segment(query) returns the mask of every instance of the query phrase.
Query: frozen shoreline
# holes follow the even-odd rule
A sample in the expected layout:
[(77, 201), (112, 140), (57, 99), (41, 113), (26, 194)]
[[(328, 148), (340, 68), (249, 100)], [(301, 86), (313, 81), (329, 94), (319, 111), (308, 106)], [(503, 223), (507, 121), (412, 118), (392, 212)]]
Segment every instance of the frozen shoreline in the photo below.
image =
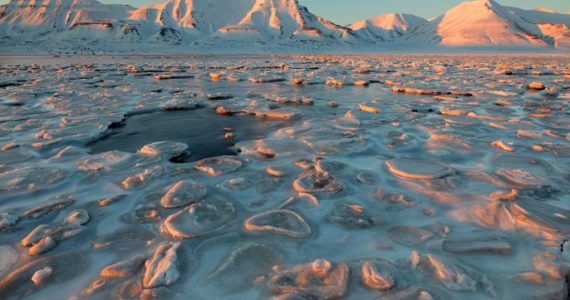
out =
[(570, 57), (570, 54), (563, 52), (514, 52), (463, 53), (451, 52), (447, 53), (443, 52), (425, 53), (371, 53), (367, 54), (349, 53), (314, 53), (302, 54), (280, 53), (262, 53), (258, 54), (238, 53), (143, 53), (126, 54), (122, 53), (84, 54), (54, 55), (50, 54), (23, 54), (13, 55), (0, 53), (0, 65), (27, 64), (39, 63), (44, 64), (48, 61), (54, 61), (48, 64), (56, 63), (61, 64), (87, 62), (99, 61), (118, 62), (122, 60), (129, 61), (134, 61), (142, 59), (147, 60), (156, 60), (173, 59), (178, 61), (189, 60), (204, 58), (212, 59), (213, 58), (237, 60), (242, 59), (283, 59), (301, 57), (313, 57), (317, 58), (325, 55), (345, 57), (346, 58), (378, 58), (387, 57), (399, 59), (405, 58), (424, 57), (444, 58), (463, 57), (492, 57), (498, 55), (509, 58), (558, 57), (565, 59)]
[(567, 49), (547, 49), (529, 48), (527, 49), (519, 47), (507, 48), (493, 47), (487, 48), (467, 48), (439, 47), (415, 48), (412, 46), (402, 46), (401, 48), (371, 49), (358, 50), (356, 49), (338, 49), (332, 48), (328, 51), (319, 50), (301, 49), (294, 50), (288, 49), (277, 49), (253, 51), (247, 48), (240, 48), (229, 51), (220, 49), (193, 49), (186, 46), (174, 47), (168, 50), (161, 46), (159, 49), (137, 50), (95, 51), (85, 51), (77, 53), (71, 53), (74, 51), (63, 48), (55, 50), (48, 50), (40, 48), (32, 50), (18, 45), (11, 45), (6, 47), (0, 46), (0, 58), (6, 57), (51, 56), (69, 57), (80, 56), (114, 56), (118, 55), (125, 56), (163, 56), (167, 55), (190, 56), (212, 55), (215, 56), (264, 56), (287, 55), (341, 55), (348, 56), (353, 55), (358, 56), (389, 55), (493, 55), (497, 54), (506, 55), (569, 55)]

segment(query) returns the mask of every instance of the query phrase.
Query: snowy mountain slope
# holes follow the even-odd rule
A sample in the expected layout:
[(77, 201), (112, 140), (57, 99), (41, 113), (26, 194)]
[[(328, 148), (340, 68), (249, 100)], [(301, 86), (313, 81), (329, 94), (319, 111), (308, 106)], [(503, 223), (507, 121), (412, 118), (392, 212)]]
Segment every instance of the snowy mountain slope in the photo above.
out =
[(281, 52), (326, 51), (375, 51), (401, 47), (404, 43), (408, 49), (455, 47), (570, 49), (570, 15), (545, 9), (527, 10), (502, 6), (493, 0), (483, 0), (464, 2), (441, 16), (429, 21), (409, 14), (390, 14), (361, 21), (347, 27), (339, 26), (312, 13), (297, 0), (168, 0), (163, 3), (145, 6), (138, 9), (123, 5), (105, 5), (95, 0), (11, 0), (8, 4), (0, 6), (0, 51), (22, 46), (36, 50), (49, 48), (56, 52), (99, 51), (103, 52), (170, 51), (162, 45), (178, 46), (176, 52), (209, 51), (232, 51), (271, 52), (276, 49)]
[(554, 41), (554, 48), (561, 49), (570, 49), (570, 29), (568, 25), (562, 24), (550, 24), (546, 23), (537, 25), (541, 31), (543, 35), (552, 38)]
[(371, 40), (390, 41), (400, 37), (406, 33), (407, 31), (417, 27), (422, 26), (429, 22), (423, 18), (409, 14), (388, 14), (386, 15), (379, 16), (355, 23), (349, 26), (348, 27), (355, 31), (358, 36)]
[(519, 16), (526, 21), (530, 23), (537, 24), (565, 24), (566, 26), (570, 26), (570, 15), (563, 13), (559, 13), (555, 11), (551, 10), (543, 9), (527, 10), (511, 7), (505, 7), (511, 14), (515, 14)]
[[(438, 44), (444, 46), (464, 47), (469, 46), (486, 47), (490, 46), (507, 47), (532, 47), (553, 48), (565, 42), (557, 41), (552, 35), (548, 35), (542, 30), (552, 31), (551, 26), (539, 26), (550, 24), (561, 24), (565, 25), (569, 21), (566, 15), (540, 11), (529, 11), (501, 6), (493, 0), (479, 0), (460, 4), (442, 16), (437, 18), (426, 25), (411, 31), (404, 39), (411, 41), (419, 41)], [(557, 39), (564, 39), (563, 34)]]
[(305, 7), (299, 4), (298, 0), (257, 0), (250, 11), (236, 24), (221, 28), (213, 38), (216, 39), (228, 39), (232, 40), (241, 39), (261, 41), (266, 43), (279, 42), (287, 43), (293, 41), (332, 41), (339, 42), (355, 40), (352, 30), (335, 24), (313, 14)]
[(169, 28), (171, 33), (179, 31), (194, 37), (194, 38), (210, 34), (216, 31), (221, 27), (237, 23), (246, 15), (253, 5), (255, 0), (168, 0), (167, 2), (159, 4), (146, 6), (132, 12), (128, 19), (148, 31), (160, 32), (164, 28)]
[(517, 8), (509, 7), (507, 9), (512, 13), (516, 14), (529, 23), (535, 24), (543, 35), (552, 39), (554, 42), (553, 46), (556, 48), (570, 49), (570, 14), (558, 13), (554, 11), (545, 9), (529, 10), (525, 10)]
[(85, 25), (96, 25), (102, 27), (107, 27), (112, 26), (111, 21), (126, 19), (133, 9), (132, 7), (123, 5), (104, 5), (95, 0), (13, 0), (0, 9), (0, 33), (9, 34), (14, 37), (25, 35), (33, 35), (37, 36), (66, 30), (70, 30)]

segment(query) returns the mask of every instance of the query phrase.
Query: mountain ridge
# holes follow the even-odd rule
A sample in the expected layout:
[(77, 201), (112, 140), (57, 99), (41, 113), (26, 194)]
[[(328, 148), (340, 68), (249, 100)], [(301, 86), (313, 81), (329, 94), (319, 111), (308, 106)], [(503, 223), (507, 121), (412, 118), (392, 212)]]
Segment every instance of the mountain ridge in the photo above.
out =
[(296, 0), (168, 0), (162, 3), (135, 8), (125, 5), (107, 5), (94, 0), (12, 0), (7, 4), (0, 6), (0, 50), (13, 46), (33, 45), (42, 48), (90, 52), (134, 51), (148, 49), (160, 50), (160, 45), (177, 46), (182, 52), (202, 49), (271, 52), (275, 49), (282, 51), (315, 51), (333, 49), (376, 51), (400, 45), (417, 47), (466, 48), (570, 49), (570, 15), (543, 8), (528, 10), (500, 5), (496, 0), (480, 0), (463, 2), (440, 16), (429, 21), (415, 15), (400, 13), (383, 15), (360, 21), (347, 26), (341, 26), (314, 14)]
[(359, 34), (369, 39), (379, 39), (382, 41), (390, 41), (402, 36), (410, 30), (428, 23), (426, 19), (411, 14), (399, 13), (393, 13), (391, 14), (381, 15), (361, 21), (355, 23), (347, 26)]
[(514, 8), (499, 5), (495, 0), (481, 0), (476, 1), (465, 2), (453, 8), (433, 21), (427, 26), (421, 28), (405, 37), (406, 40), (414, 40), (454, 47), (461, 46), (481, 46), (485, 45), (500, 46), (545, 47), (555, 47), (555, 41), (554, 37), (546, 35), (537, 24), (547, 24), (546, 15), (553, 19), (556, 24), (560, 23), (566, 25), (569, 20), (558, 14), (544, 12), (530, 11)]

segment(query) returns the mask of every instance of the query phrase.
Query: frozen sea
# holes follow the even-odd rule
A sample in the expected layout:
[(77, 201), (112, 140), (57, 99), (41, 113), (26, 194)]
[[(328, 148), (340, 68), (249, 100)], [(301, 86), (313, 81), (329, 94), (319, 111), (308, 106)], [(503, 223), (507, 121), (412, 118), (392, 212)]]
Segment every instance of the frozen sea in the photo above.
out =
[(488, 299), (567, 299), (570, 267), (570, 55), (355, 55), (221, 56), (143, 55), (139, 56), (0, 57), (0, 299)]

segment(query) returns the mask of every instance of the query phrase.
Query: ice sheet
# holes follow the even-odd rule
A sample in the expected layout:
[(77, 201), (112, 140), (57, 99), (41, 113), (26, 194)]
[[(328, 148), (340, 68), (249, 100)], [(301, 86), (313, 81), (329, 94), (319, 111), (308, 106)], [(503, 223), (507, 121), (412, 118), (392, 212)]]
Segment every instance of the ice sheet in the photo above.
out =
[[(0, 91), (0, 298), (173, 298), (292, 299), (303, 298), (488, 299), (566, 298), (569, 258), (567, 241), (570, 237), (570, 77), (568, 56), (489, 56), (485, 55), (419, 56), (195, 56), (75, 57), (71, 58), (33, 57), (3, 60), (0, 73), (3, 84)], [(196, 136), (187, 132), (213, 130), (197, 141), (215, 149), (211, 157), (183, 162), (171, 160), (196, 146)], [(123, 132), (143, 138), (126, 146), (129, 140), (108, 138), (104, 149), (92, 150), (102, 137)], [(219, 141), (234, 140), (237, 155), (219, 155)]]

